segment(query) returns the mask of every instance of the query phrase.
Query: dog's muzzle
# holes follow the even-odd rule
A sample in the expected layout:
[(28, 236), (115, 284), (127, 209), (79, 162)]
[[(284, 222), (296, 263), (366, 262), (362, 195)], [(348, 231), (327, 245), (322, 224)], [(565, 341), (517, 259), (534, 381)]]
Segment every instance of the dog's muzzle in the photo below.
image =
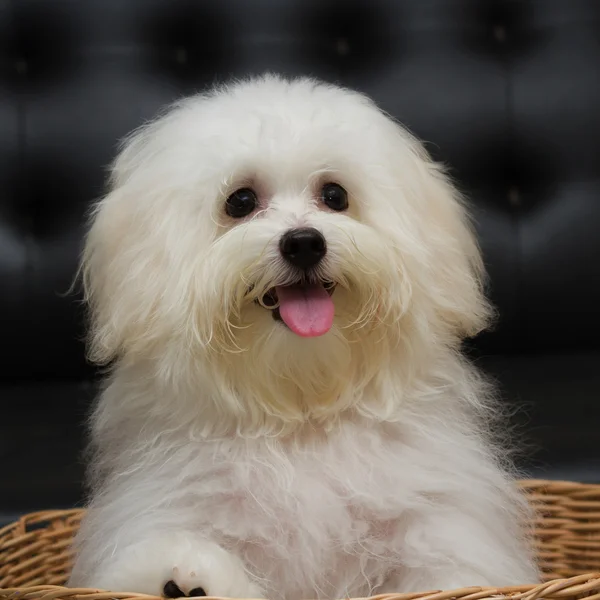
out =
[(336, 283), (320, 279), (318, 267), (328, 251), (325, 237), (316, 228), (298, 228), (289, 230), (282, 235), (279, 244), (280, 255), (297, 274), (297, 279), (295, 283), (274, 286), (255, 301), (264, 308), (270, 310), (274, 320), (281, 322), (300, 337), (317, 337), (325, 334), (332, 328), (334, 316), (334, 304), (332, 298)]

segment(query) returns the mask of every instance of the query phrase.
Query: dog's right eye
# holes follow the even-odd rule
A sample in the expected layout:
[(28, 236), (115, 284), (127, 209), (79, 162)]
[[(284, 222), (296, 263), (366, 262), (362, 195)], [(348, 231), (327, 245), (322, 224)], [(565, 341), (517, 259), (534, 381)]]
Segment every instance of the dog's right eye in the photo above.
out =
[(251, 188), (241, 188), (233, 193), (227, 198), (225, 208), (227, 214), (233, 218), (242, 218), (252, 213), (255, 209), (258, 203), (256, 194)]

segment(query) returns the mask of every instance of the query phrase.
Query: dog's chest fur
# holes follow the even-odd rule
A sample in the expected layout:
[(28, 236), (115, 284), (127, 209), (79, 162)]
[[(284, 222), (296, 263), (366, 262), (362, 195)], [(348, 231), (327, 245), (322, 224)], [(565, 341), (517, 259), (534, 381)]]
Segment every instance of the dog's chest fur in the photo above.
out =
[(387, 431), (382, 427), (367, 428), (349, 424), (329, 435), (313, 434), (282, 443), (265, 440), (234, 440), (207, 444), (200, 468), (202, 472), (190, 490), (199, 530), (209, 530), (212, 538), (241, 556), (253, 574), (263, 578), (277, 590), (287, 589), (286, 598), (370, 593), (369, 587), (378, 584), (392, 564), (399, 565), (401, 551), (396, 540), (402, 538), (403, 514), (416, 500), (418, 490), (407, 488), (403, 481), (416, 481), (408, 472), (407, 449), (397, 430)]

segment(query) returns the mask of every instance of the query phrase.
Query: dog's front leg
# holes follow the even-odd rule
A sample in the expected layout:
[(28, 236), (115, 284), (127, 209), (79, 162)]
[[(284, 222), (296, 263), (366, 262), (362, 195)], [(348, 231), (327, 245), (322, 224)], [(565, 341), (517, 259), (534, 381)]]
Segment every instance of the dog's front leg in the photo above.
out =
[(449, 591), (460, 588), (476, 586), (486, 587), (491, 584), (479, 574), (460, 566), (454, 567), (433, 567), (427, 567), (395, 570), (386, 578), (383, 584), (376, 589), (376, 594), (386, 594), (420, 592)]
[(392, 571), (377, 589), (377, 593), (395, 593), (446, 590), (475, 586), (489, 586), (496, 587), (532, 584), (538, 581), (539, 575), (532, 557), (532, 553), (523, 539), (515, 520), (505, 513), (491, 509), (470, 515), (454, 507), (441, 508), (418, 515), (413, 515), (394, 542), (400, 558), (398, 568)]
[(97, 564), (86, 565), (86, 553), (92, 548), (85, 548), (75, 565), (68, 585), (72, 587), (90, 587), (116, 591), (144, 593), (175, 598), (184, 595), (200, 596), (202, 595), (245, 598), (262, 598), (261, 590), (251, 579), (240, 559), (212, 542), (188, 532), (166, 532), (149, 535), (146, 539), (121, 547)]

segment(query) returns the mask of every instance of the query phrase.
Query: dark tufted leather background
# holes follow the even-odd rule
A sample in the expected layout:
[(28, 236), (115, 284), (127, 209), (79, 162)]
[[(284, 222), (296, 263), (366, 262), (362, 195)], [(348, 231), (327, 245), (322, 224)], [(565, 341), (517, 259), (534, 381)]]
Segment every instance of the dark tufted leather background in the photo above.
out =
[(474, 352), (481, 364), (500, 379), (505, 400), (525, 407), (514, 419), (523, 425), (532, 445), (523, 464), (539, 475), (600, 480), (600, 254), (600, 2), (596, 0), (69, 0), (0, 0), (0, 325), (2, 333), (0, 373), (0, 520), (30, 509), (70, 505), (80, 500), (82, 421), (94, 391), (94, 372), (85, 364), (80, 309), (76, 298), (62, 296), (71, 283), (81, 245), (84, 215), (91, 201), (102, 193), (106, 166), (114, 155), (117, 139), (179, 95), (196, 91), (217, 80), (265, 70), (314, 75), (364, 90), (428, 142), (434, 157), (449, 162), (459, 182), (473, 200), (491, 280), (491, 294), (502, 315), (496, 331), (477, 340)]

